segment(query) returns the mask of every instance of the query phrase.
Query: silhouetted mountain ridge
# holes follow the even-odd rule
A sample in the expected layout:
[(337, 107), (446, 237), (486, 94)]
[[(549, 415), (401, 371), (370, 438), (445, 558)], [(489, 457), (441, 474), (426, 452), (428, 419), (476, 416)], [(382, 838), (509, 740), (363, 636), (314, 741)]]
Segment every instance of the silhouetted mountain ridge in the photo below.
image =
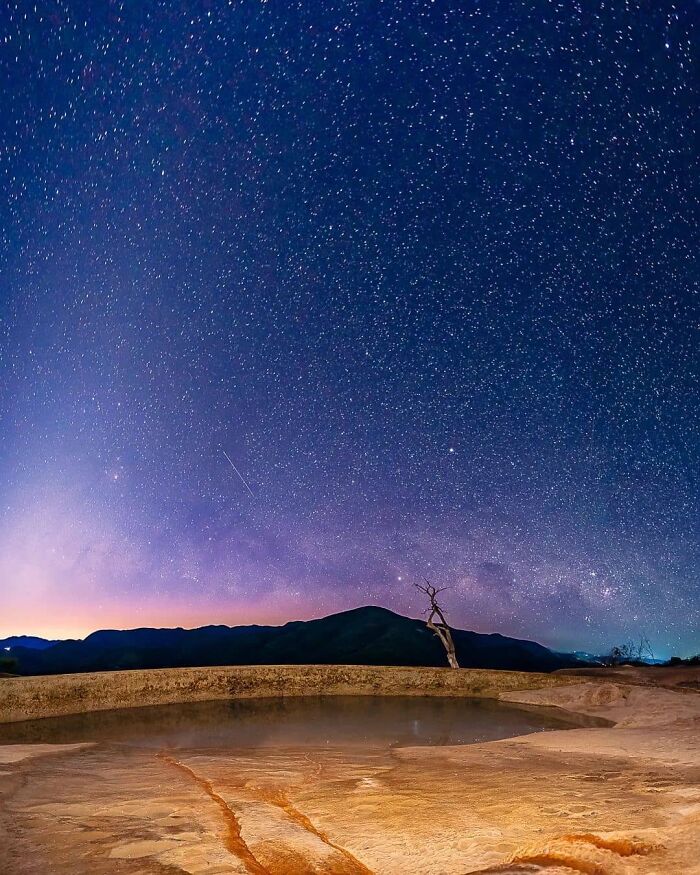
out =
[(24, 647), (30, 649), (42, 650), (52, 646), (58, 642), (55, 640), (50, 640), (35, 636), (21, 635), (16, 635), (4, 639), (0, 639), (0, 649), (4, 650), (16, 647)]
[[(42, 651), (13, 646), (11, 655), (18, 660), (17, 671), (22, 674), (48, 674), (126, 669), (251, 664), (350, 664), (416, 666), (443, 666), (447, 663), (441, 645), (422, 620), (410, 619), (378, 606), (365, 606), (309, 621), (293, 621), (281, 626), (250, 625), (233, 627), (214, 625), (191, 629), (182, 628), (115, 630), (98, 630), (82, 640), (61, 641)], [(454, 629), (453, 635), (461, 667), (540, 671), (551, 671), (585, 664), (572, 656), (556, 653), (535, 642), (511, 638), (498, 634), (484, 634)]]

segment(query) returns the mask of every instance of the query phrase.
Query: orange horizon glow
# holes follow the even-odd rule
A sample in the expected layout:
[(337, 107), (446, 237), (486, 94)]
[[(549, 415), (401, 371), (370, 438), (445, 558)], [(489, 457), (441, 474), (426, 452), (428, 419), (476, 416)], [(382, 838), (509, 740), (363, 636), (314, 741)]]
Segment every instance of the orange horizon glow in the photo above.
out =
[(38, 611), (14, 611), (12, 616), (3, 615), (0, 619), (0, 639), (21, 635), (27, 635), (50, 639), (82, 639), (100, 629), (169, 628), (179, 627), (190, 629), (208, 625), (220, 625), (233, 626), (257, 624), (262, 625), (282, 625), (291, 621), (323, 616), (334, 611), (288, 604), (274, 606), (269, 604), (235, 607), (228, 605), (218, 608), (210, 603), (199, 605), (180, 605), (160, 600), (156, 602), (141, 602), (137, 605), (110, 604), (103, 607), (93, 605), (82, 614), (69, 606), (51, 608), (51, 617), (40, 616)]

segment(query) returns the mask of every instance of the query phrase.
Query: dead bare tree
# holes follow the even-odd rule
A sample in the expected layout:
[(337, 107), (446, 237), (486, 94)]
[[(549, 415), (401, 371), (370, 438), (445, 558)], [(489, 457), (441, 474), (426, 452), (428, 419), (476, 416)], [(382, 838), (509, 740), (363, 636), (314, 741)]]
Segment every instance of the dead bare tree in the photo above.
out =
[(637, 659), (640, 661), (654, 661), (655, 657), (653, 649), (648, 637), (645, 633), (642, 633), (637, 646)]
[(604, 659), (604, 664), (610, 666), (618, 666), (628, 664), (643, 664), (654, 660), (654, 653), (650, 642), (646, 634), (642, 633), (637, 644), (632, 640), (612, 648), (610, 652)]
[(447, 623), (436, 596), (446, 588), (435, 588), (426, 578), (424, 586), (418, 583), (414, 584), (418, 590), (428, 596), (430, 603), (429, 613), (426, 625), (439, 639), (445, 649), (448, 662), (451, 668), (458, 669), (459, 665), (456, 655), (455, 646), (452, 637), (450, 628)]

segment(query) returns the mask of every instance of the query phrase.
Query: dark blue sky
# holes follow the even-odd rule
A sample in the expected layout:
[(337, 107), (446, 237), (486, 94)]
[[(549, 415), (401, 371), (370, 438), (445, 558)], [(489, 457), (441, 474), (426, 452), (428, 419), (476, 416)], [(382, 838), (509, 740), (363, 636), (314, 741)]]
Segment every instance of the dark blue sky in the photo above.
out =
[[(1, 11), (0, 394), (0, 633), (79, 634), (100, 626), (285, 620), (372, 602), (417, 615), (422, 607), (410, 584), (424, 575), (445, 586), (450, 619), (459, 626), (537, 638), (554, 646), (598, 649), (645, 632), (662, 655), (700, 651), (698, 511), (697, 3), (663, 2), (243, 2), (8, 4)], [(226, 451), (250, 487), (252, 495), (223, 455)]]

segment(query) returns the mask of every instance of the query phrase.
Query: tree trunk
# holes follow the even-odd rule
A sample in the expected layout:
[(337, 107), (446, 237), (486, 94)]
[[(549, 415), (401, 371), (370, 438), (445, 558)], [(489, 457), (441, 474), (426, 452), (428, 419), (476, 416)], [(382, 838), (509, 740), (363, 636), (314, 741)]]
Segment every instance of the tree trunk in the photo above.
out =
[(435, 624), (432, 619), (435, 612), (429, 618), (427, 622), (428, 627), (440, 640), (445, 650), (449, 666), (453, 669), (459, 669), (459, 664), (456, 655), (455, 647), (450, 630), (446, 623)]
[(459, 664), (457, 660), (455, 652), (448, 650), (447, 655), (448, 663), (452, 669), (459, 669)]

